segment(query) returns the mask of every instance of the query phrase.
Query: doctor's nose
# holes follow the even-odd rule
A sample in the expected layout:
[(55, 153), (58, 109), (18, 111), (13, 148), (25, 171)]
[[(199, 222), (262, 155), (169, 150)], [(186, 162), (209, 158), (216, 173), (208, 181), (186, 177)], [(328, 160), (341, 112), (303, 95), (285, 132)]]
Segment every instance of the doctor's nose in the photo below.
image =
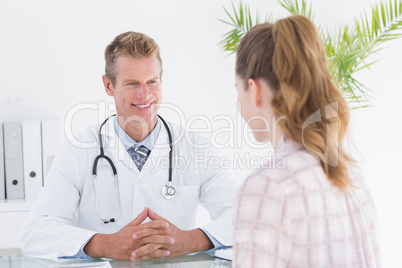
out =
[(136, 97), (140, 99), (146, 99), (149, 95), (150, 93), (148, 87), (145, 85), (140, 85), (136, 90)]

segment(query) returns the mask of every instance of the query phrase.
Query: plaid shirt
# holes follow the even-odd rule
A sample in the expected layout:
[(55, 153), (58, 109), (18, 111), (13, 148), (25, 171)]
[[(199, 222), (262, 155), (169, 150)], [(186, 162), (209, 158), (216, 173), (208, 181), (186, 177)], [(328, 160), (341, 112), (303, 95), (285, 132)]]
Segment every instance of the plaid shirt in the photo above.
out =
[(265, 163), (264, 167), (250, 175), (244, 182), (238, 194), (235, 207), (234, 266), (243, 268), (252, 267), (353, 267), (380, 267), (379, 254), (375, 224), (376, 216), (372, 200), (363, 183), (361, 175), (351, 169), (349, 173), (354, 187), (350, 187), (347, 194), (341, 191), (328, 180), (319, 161), (315, 158), (301, 145), (284, 138), (279, 145), (275, 161), (277, 166), (272, 166), (273, 161)]

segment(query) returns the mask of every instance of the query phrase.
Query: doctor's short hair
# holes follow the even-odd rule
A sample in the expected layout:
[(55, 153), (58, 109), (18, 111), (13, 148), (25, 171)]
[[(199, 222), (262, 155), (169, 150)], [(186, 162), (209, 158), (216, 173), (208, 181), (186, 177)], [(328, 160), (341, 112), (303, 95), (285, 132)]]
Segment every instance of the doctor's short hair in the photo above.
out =
[(135, 59), (140, 59), (155, 56), (159, 61), (161, 70), (160, 77), (162, 76), (162, 61), (160, 55), (160, 49), (154, 40), (145, 34), (131, 31), (120, 34), (106, 47), (105, 54), (105, 74), (111, 81), (114, 87), (116, 80), (116, 67), (117, 57), (122, 56), (131, 57)]

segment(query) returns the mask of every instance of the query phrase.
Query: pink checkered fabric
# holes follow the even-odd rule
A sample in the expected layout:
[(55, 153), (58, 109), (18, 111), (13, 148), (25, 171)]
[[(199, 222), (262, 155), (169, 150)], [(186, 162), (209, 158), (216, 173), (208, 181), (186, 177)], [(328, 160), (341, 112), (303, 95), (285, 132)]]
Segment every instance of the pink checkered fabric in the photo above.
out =
[(272, 166), (273, 161), (267, 162), (265, 166), (248, 177), (240, 188), (236, 201), (234, 216), (235, 224), (233, 267), (293, 267), (340, 267), (344, 268), (371, 267), (380, 267), (379, 253), (376, 226), (376, 214), (372, 200), (364, 185), (362, 177), (356, 168), (351, 168), (349, 173), (354, 186), (350, 188), (347, 194), (341, 191), (330, 182), (323, 171), (320, 161), (313, 157), (304, 147), (285, 138), (278, 147), (275, 163), (287, 164)]

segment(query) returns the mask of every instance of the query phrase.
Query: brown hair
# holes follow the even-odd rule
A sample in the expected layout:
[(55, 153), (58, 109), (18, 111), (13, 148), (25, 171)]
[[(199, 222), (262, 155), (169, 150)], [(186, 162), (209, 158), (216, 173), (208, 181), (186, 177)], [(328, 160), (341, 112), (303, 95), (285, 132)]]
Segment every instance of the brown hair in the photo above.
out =
[(105, 53), (105, 72), (106, 76), (110, 79), (113, 85), (115, 85), (116, 79), (116, 61), (119, 56), (126, 56), (131, 57), (137, 59), (141, 59), (145, 57), (149, 57), (154, 56), (158, 59), (160, 63), (161, 71), (160, 76), (162, 76), (162, 61), (160, 55), (160, 51), (159, 47), (154, 40), (146, 35), (141, 33), (133, 32), (129, 31), (121, 34), (116, 37), (106, 48)]
[[(343, 151), (343, 143), (349, 123), (349, 106), (337, 87), (333, 83), (328, 68), (327, 58), (322, 41), (314, 24), (306, 17), (299, 15), (295, 15), (280, 20), (273, 24), (267, 23), (254, 26), (242, 39), (237, 50), (236, 69), (236, 74), (245, 81), (246, 89), (248, 79), (263, 79), (273, 90), (275, 94), (271, 103), (277, 116), (285, 116), (286, 120), (279, 120), (279, 125), (287, 138), (302, 144), (321, 161), (324, 170), (328, 178), (340, 189), (345, 190), (352, 184), (348, 176), (348, 163), (355, 162)], [(320, 116), (325, 110), (325, 116), (314, 120), (314, 116)]]

